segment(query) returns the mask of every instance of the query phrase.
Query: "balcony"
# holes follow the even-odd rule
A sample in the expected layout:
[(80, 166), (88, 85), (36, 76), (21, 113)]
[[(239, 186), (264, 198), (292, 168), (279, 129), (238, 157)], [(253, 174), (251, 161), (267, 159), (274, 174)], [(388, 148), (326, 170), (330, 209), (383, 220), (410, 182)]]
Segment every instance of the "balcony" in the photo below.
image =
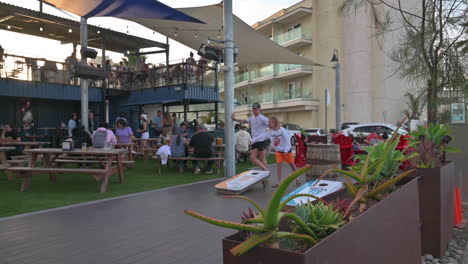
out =
[(267, 114), (270, 113), (286, 112), (301, 111), (318, 111), (319, 105), (319, 100), (315, 100), (308, 97), (301, 97), (290, 99), (286, 99), (273, 102), (270, 100), (262, 101), (262, 96), (249, 96), (249, 104), (241, 103), (237, 104), (235, 108), (235, 112), (241, 115), (248, 115), (250, 110), (249, 105), (255, 102), (261, 103), (262, 107), (262, 112)]
[(299, 27), (281, 34), (278, 36), (277, 43), (285, 47), (294, 49), (302, 47), (306, 45), (308, 45), (312, 44), (312, 40), (308, 32), (305, 31), (301, 28), (303, 27)]
[(255, 70), (254, 70), (250, 72), (250, 84), (262, 84), (271, 80), (273, 80), (272, 79), (274, 75), (274, 68), (272, 64), (269, 65)]
[(298, 78), (296, 77), (306, 76), (312, 74), (313, 71), (312, 66), (307, 65), (291, 64), (280, 64), (278, 68), (278, 74), (277, 72), (276, 78), (281, 79)]

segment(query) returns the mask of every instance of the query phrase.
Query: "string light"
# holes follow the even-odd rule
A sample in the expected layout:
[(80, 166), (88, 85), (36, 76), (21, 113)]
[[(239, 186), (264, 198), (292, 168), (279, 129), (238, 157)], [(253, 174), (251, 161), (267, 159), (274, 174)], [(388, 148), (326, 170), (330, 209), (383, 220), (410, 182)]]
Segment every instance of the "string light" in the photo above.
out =
[(175, 37), (179, 36), (177, 35), (177, 31), (174, 32), (174, 37)]
[(72, 29), (71, 28), (67, 31), (70, 33), (72, 33)]
[(154, 30), (153, 32), (153, 36), (155, 34)]
[(40, 29), (41, 33), (43, 30), (43, 28), (41, 26)]
[(195, 34), (195, 38), (198, 38), (198, 34), (196, 32)]
[(220, 32), (218, 32), (217, 37), (219, 40), (221, 37)]
[(7, 29), (11, 29), (11, 26), (9, 25), (8, 24)]
[(97, 34), (100, 34), (100, 30), (99, 31), (98, 29)]

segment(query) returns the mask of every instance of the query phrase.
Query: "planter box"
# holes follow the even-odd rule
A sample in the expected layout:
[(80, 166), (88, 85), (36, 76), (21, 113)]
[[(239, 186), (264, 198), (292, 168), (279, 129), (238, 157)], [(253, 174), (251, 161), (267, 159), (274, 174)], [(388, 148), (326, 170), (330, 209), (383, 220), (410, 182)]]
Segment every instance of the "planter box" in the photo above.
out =
[(352, 263), (369, 264), (406, 264), (421, 263), (421, 251), (418, 190), (418, 179), (413, 179), (383, 200), (317, 244), (303, 253), (293, 252), (261, 246), (255, 248), (241, 256), (234, 256), (228, 251), (240, 243), (238, 234), (223, 239), (223, 256), (224, 264), (272, 264), (276, 263), (299, 264), (305, 263), (312, 264), (348, 264)]
[(422, 254), (430, 254), (436, 257), (442, 256), (448, 247), (448, 243), (452, 237), (454, 214), (454, 200), (455, 172), (453, 163), (448, 163), (440, 168), (418, 169), (415, 175), (419, 175), (419, 194), (421, 225), (421, 234)]

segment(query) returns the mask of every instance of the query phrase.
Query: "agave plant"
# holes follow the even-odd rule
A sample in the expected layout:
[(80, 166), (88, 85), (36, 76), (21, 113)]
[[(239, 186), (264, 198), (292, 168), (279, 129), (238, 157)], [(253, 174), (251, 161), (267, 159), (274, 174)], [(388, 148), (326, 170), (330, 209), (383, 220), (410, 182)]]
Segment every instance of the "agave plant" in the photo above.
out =
[(407, 149), (408, 149), (415, 145), (416, 143), (409, 144), (406, 148), (401, 151), (396, 149), (400, 140), (401, 136), (394, 133), (391, 138), (374, 146), (370, 146), (362, 148), (367, 152), (367, 155), (356, 155), (355, 160), (357, 161), (355, 165), (350, 168), (355, 172), (359, 172), (363, 169), (364, 160), (369, 156), (369, 166), (375, 168), (369, 172), (375, 172), (376, 167), (371, 166), (382, 159), (382, 169), (377, 179), (379, 181), (392, 178), (398, 170), (398, 169), (403, 162), (410, 160), (414, 158), (419, 154), (415, 153), (405, 155)]
[[(350, 211), (355, 203), (360, 203), (359, 210), (363, 211), (369, 207), (369, 202), (372, 200), (379, 200), (383, 199), (384, 195), (388, 193), (395, 184), (414, 171), (414, 169), (405, 172), (395, 177), (381, 180), (381, 176), (386, 160), (391, 158), (389, 154), (394, 146), (391, 144), (385, 144), (382, 153), (379, 155), (374, 156), (371, 154), (365, 156), (359, 169), (347, 171), (339, 169), (331, 169), (324, 172), (320, 177), (316, 184), (330, 172), (337, 172), (343, 175), (346, 180), (344, 184), (349, 194), (354, 198), (344, 215), (348, 216)], [(399, 136), (394, 135), (389, 139), (390, 142)]]
[(411, 137), (409, 140), (415, 144), (419, 144), (413, 150), (413, 152), (417, 153), (421, 156), (412, 163), (417, 167), (422, 168), (431, 168), (439, 166), (441, 163), (445, 162), (445, 152), (459, 152), (459, 149), (455, 147), (451, 147), (447, 146), (452, 140), (449, 134), (451, 132), (447, 125), (430, 123), (427, 127), (423, 126), (418, 126), (417, 130), (410, 133)]
[[(282, 208), (293, 199), (304, 196), (311, 197), (324, 202), (321, 198), (307, 194), (301, 194), (293, 195), (281, 203), (281, 200), (284, 195), (289, 184), (301, 175), (311, 168), (311, 166), (305, 166), (289, 175), (278, 187), (272, 197), (265, 211), (255, 202), (249, 198), (242, 196), (229, 196), (226, 198), (237, 198), (245, 200), (251, 203), (258, 211), (255, 217), (246, 219), (241, 223), (238, 223), (216, 219), (199, 214), (190, 210), (185, 210), (184, 213), (211, 224), (218, 226), (253, 233), (250, 237), (239, 245), (229, 251), (234, 255), (241, 255), (258, 245), (264, 243), (268, 243), (273, 244), (284, 238), (289, 238), (303, 241), (306, 244), (313, 245), (317, 243), (320, 239), (317, 233), (309, 226), (297, 214), (289, 212), (281, 212)], [(282, 231), (279, 230), (279, 223), (284, 218), (288, 218), (296, 226), (301, 227), (301, 233)], [(247, 217), (252, 216), (251, 214), (246, 214)]]
[[(310, 228), (316, 233), (319, 239), (323, 239), (338, 229), (346, 223), (343, 219), (343, 215), (339, 211), (335, 210), (333, 204), (326, 204), (322, 202), (315, 204), (309, 203), (297, 206), (295, 209), (295, 214), (299, 216), (307, 225)], [(294, 223), (293, 224), (293, 232), (300, 233), (305, 233), (306, 231), (300, 226)]]

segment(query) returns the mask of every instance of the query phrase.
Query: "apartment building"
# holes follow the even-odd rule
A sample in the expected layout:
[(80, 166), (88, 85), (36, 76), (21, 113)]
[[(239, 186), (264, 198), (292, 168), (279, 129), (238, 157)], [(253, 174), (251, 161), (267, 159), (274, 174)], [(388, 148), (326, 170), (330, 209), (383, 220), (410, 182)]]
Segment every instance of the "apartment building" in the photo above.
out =
[[(342, 108), (342, 121), (375, 122), (395, 123), (402, 118), (402, 111), (404, 107), (404, 95), (409, 85), (395, 76), (391, 59), (386, 55), (398, 42), (398, 32), (384, 35), (378, 41), (374, 36), (373, 22), (370, 14), (365, 9), (345, 16), (341, 15), (338, 10), (342, 1), (318, 0), (304, 0), (290, 7), (281, 10), (262, 21), (251, 26), (280, 45), (325, 66), (293, 65), (282, 64), (268, 65), (252, 65), (240, 66), (235, 77), (235, 112), (240, 117), (250, 116), (250, 104), (260, 101), (265, 115), (278, 117), (283, 123), (297, 124), (304, 128), (314, 127), (327, 128), (335, 128), (335, 72), (331, 67), (335, 64), (330, 62), (334, 49), (337, 50), (341, 66)], [(223, 83), (220, 83), (221, 98), (223, 95)]]

